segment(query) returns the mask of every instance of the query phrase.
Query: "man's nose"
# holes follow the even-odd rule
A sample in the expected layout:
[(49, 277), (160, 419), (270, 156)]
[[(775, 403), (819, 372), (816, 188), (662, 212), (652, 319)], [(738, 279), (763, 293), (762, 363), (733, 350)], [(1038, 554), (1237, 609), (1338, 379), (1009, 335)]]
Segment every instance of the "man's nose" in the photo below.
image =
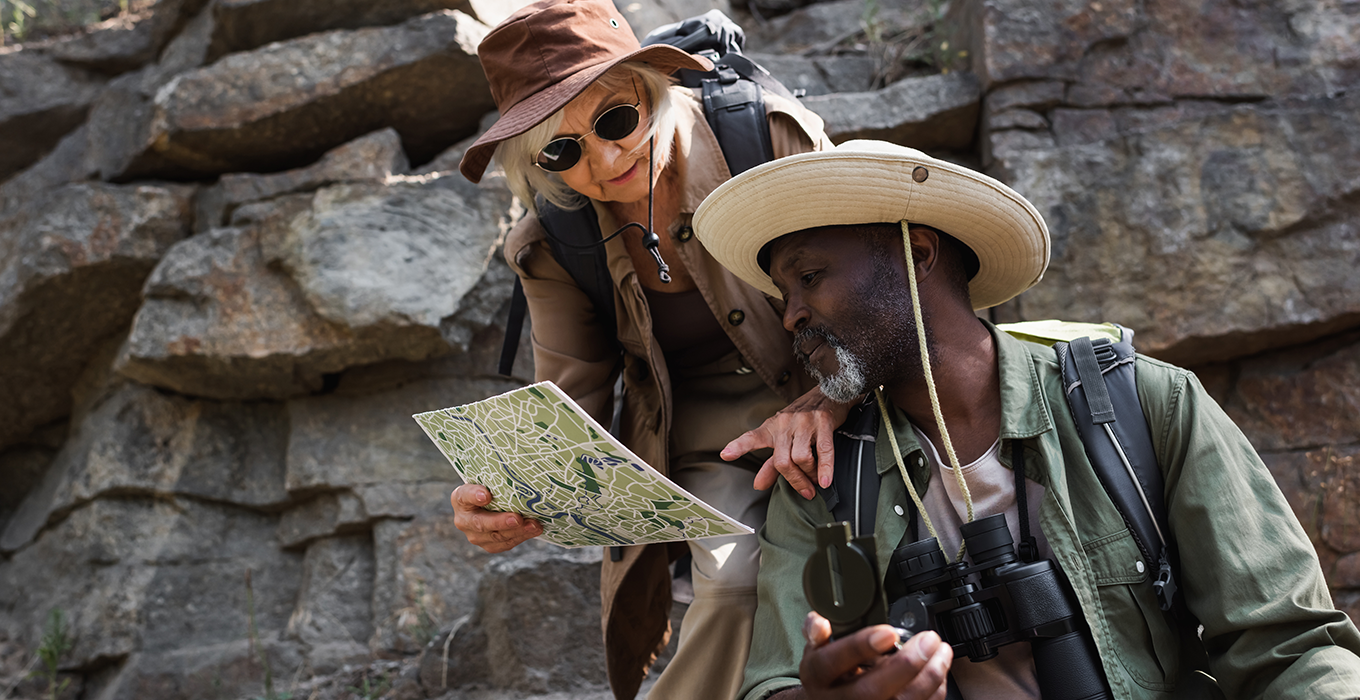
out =
[(790, 296), (786, 301), (785, 311), (783, 317), (783, 324), (786, 330), (795, 333), (800, 331), (808, 325), (810, 314), (806, 307), (797, 296)]

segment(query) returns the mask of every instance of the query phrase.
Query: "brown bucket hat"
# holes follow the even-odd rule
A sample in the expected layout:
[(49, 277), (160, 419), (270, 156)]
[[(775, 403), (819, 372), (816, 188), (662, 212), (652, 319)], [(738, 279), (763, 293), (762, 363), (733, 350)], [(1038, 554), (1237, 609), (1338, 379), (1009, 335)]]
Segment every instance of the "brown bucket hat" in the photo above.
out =
[(525, 6), (494, 28), (479, 45), (478, 54), (501, 118), (466, 151), (459, 170), (472, 182), (479, 182), (499, 142), (524, 133), (566, 105), (612, 67), (624, 61), (644, 62), (667, 74), (682, 68), (707, 71), (713, 67), (708, 60), (665, 44), (642, 47), (611, 0), (544, 0)]

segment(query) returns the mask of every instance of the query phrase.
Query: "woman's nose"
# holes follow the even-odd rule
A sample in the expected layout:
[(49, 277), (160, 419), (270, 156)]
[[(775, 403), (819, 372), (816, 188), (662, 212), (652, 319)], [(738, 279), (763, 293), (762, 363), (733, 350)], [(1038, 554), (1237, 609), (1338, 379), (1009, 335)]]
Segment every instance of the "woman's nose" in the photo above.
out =
[(605, 140), (592, 135), (587, 138), (590, 142), (588, 150), (593, 164), (598, 165), (601, 170), (609, 172), (617, 165), (626, 152), (618, 142)]

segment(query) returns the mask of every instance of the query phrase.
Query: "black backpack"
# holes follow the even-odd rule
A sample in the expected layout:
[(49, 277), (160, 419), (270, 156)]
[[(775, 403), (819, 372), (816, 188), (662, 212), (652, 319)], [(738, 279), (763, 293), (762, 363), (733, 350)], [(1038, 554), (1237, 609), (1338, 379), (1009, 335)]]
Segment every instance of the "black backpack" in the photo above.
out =
[[(741, 54), (745, 40), (743, 29), (718, 9), (674, 24), (659, 27), (644, 38), (643, 46), (664, 43), (710, 59), (716, 67), (708, 72), (681, 70), (677, 76), (681, 85), (701, 89), (705, 117), (716, 136), (732, 176), (774, 158), (764, 106), (764, 91), (768, 90), (792, 100), (796, 98), (764, 69)], [(592, 206), (566, 212), (540, 197), (535, 202), (554, 257), (567, 270), (591, 302), (605, 329), (617, 328), (617, 313), (614, 305), (613, 282), (609, 273), (598, 221)], [(521, 283), (516, 277), (498, 370), (502, 376), (511, 376), (527, 306)]]

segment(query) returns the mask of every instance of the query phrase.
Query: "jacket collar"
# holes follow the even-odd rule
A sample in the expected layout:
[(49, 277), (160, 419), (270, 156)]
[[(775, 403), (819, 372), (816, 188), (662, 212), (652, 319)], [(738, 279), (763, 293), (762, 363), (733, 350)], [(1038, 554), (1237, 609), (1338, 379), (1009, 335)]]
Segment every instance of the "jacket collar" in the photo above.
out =
[[(1032, 438), (1053, 429), (1053, 418), (1037, 372), (1034, 351), (1043, 347), (1019, 340), (999, 330), (987, 320), (981, 320), (992, 336), (996, 347), (1000, 380), (1001, 402), (1001, 425), (999, 437), (1004, 440)], [(915, 433), (908, 424), (906, 414), (889, 402), (894, 432), (906, 466), (912, 472), (914, 482), (918, 477), (914, 472), (923, 466), (912, 456), (923, 449)], [(877, 467), (880, 474), (896, 468), (895, 459), (879, 459)], [(891, 456), (891, 447), (884, 435), (879, 444), (880, 454)]]

